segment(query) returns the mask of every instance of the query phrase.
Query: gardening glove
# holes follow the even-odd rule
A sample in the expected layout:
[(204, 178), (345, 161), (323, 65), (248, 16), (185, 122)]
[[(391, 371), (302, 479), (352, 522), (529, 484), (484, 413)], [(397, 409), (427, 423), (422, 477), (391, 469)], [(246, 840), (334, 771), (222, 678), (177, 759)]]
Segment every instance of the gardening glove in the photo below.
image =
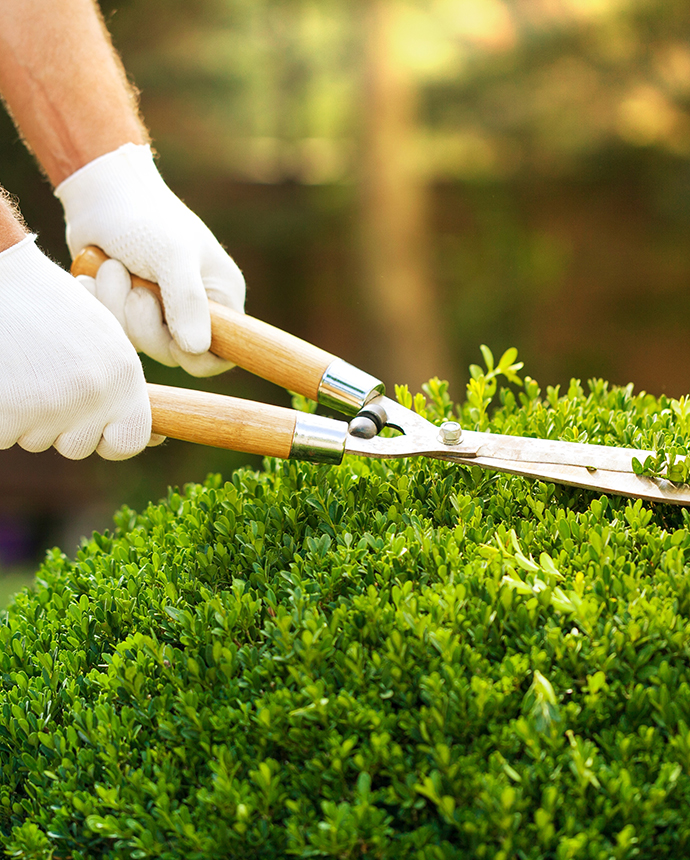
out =
[(81, 459), (96, 451), (107, 460), (128, 459), (145, 448), (151, 436), (151, 410), (140, 360), (112, 314), (83, 289), (74, 278), (50, 260), (35, 246), (35, 236), (30, 236), (0, 253), (0, 450), (18, 444), (27, 451), (38, 452), (53, 446), (66, 458)]
[(197, 376), (210, 376), (226, 370), (233, 365), (210, 353), (211, 331), (208, 298), (241, 312), (244, 308), (245, 282), (240, 270), (206, 226), (167, 186), (157, 170), (149, 146), (128, 143), (86, 165), (62, 182), (55, 191), (65, 210), (67, 243), (73, 257), (89, 244), (96, 245), (134, 274), (160, 284), (166, 324), (156, 302), (142, 288), (126, 291), (122, 269), (111, 265), (90, 289), (119, 319), (138, 350), (169, 366), (181, 365), (188, 373)]
[(76, 279), (103, 304), (107, 307), (120, 323), (130, 341), (138, 352), (143, 352), (162, 364), (169, 366), (181, 366), (190, 374), (198, 377), (215, 375), (230, 368), (232, 364), (219, 358), (210, 352), (192, 356), (180, 350), (172, 339), (164, 319), (160, 303), (151, 291), (143, 287), (132, 287), (130, 272), (118, 260), (108, 259), (99, 268), (95, 278), (79, 274)]

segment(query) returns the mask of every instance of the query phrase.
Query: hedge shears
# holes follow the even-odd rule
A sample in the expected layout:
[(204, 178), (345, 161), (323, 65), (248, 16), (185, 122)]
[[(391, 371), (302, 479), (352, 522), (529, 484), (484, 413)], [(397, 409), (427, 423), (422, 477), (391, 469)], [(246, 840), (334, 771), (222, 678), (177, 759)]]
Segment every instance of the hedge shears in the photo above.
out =
[[(652, 451), (479, 432), (465, 429), (456, 421), (446, 421), (440, 427), (386, 396), (383, 382), (326, 351), (262, 321), (209, 300), (212, 329), (211, 351), (248, 371), (349, 417), (349, 422), (215, 393), (148, 384), (153, 416), (153, 432), (176, 439), (253, 454), (337, 464), (348, 454), (377, 458), (427, 457), (615, 494), (660, 502), (690, 505), (690, 485), (634, 474), (633, 457), (643, 463)], [(75, 258), (71, 273), (94, 276), (106, 255), (90, 246)], [(132, 286), (144, 286), (161, 298), (158, 286), (132, 275)], [(379, 435), (384, 426), (400, 432), (398, 436)]]

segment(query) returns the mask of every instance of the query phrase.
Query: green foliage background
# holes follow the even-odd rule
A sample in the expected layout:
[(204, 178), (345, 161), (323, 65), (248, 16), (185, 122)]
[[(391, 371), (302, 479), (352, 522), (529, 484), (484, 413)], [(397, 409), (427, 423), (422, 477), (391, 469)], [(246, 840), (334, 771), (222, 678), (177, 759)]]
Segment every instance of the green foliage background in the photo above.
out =
[[(19, 594), (0, 627), (0, 824), (7, 855), (17, 858), (311, 858), (612, 858), (683, 857), (690, 837), (689, 520), (686, 509), (634, 501), (427, 460), (369, 461), (351, 458), (338, 468), (277, 461), (186, 487), (140, 513), (122, 508), (113, 531), (93, 535), (74, 560), (55, 549), (41, 568), (35, 590)], [(543, 392), (532, 378), (519, 385), (514, 350), (495, 362), (487, 349), (488, 369), (474, 368), (468, 398), (456, 412), (444, 384), (432, 380), (424, 397), (399, 396), (436, 421), (458, 414), (465, 426), (608, 443), (648, 445), (660, 438), (681, 446), (684, 434), (674, 402), (595, 381)], [(505, 374), (514, 384), (496, 390)]]

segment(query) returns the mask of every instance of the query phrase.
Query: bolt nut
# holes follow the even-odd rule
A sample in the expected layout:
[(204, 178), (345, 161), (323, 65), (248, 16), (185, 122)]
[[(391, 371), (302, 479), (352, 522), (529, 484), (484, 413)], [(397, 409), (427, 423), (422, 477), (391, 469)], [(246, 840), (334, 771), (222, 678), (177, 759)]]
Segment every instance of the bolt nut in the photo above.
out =
[(446, 445), (455, 445), (460, 441), (462, 434), (462, 429), (460, 423), (453, 421), (446, 421), (439, 427), (439, 437), (441, 442)]

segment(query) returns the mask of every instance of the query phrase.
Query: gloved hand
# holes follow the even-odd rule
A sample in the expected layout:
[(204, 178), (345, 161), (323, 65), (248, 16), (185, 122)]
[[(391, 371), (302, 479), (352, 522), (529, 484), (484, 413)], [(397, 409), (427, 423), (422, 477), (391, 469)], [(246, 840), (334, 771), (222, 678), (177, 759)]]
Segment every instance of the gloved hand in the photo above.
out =
[(115, 259), (109, 259), (99, 267), (95, 278), (79, 274), (76, 279), (103, 304), (107, 307), (120, 323), (130, 341), (138, 352), (143, 352), (166, 366), (180, 366), (193, 376), (201, 377), (215, 375), (231, 368), (233, 364), (218, 357), (209, 351), (196, 356), (182, 351), (172, 338), (163, 318), (161, 306), (152, 292), (142, 287), (132, 287), (130, 273), (124, 265)]
[(32, 235), (0, 253), (0, 450), (17, 444), (33, 453), (53, 446), (66, 458), (81, 459), (96, 450), (105, 459), (117, 460), (134, 456), (146, 446), (151, 436), (151, 409), (140, 361), (114, 317), (65, 271), (47, 258), (36, 246)]
[(244, 308), (245, 282), (240, 270), (205, 225), (167, 186), (157, 170), (149, 146), (130, 143), (92, 161), (61, 183), (54, 192), (63, 204), (67, 226), (67, 242), (73, 256), (90, 244), (97, 245), (110, 257), (121, 262), (130, 272), (160, 284), (168, 330), (162, 328), (161, 315), (141, 290), (123, 294), (123, 278), (112, 265), (91, 289), (116, 315), (133, 338), (137, 349), (170, 366), (180, 364), (192, 375), (207, 376), (221, 372), (233, 366), (208, 352), (211, 340), (210, 318), (207, 301), (211, 299), (241, 312)]

